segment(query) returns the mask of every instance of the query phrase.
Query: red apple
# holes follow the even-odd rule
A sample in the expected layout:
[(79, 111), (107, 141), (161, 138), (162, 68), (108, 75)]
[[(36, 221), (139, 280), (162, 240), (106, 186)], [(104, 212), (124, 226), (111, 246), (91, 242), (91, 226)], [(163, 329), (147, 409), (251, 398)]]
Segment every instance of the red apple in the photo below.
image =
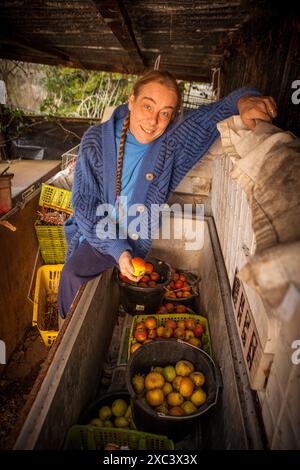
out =
[(163, 314), (168, 312), (167, 308), (163, 305), (161, 305), (158, 309), (156, 313), (157, 314)]
[(157, 284), (155, 281), (151, 280), (148, 282), (148, 287), (155, 287)]
[(187, 307), (183, 305), (177, 305), (176, 308), (176, 313), (185, 313), (187, 311)]
[(174, 336), (175, 338), (184, 339), (185, 333), (184, 329), (182, 328), (176, 328), (174, 332)]
[(153, 271), (150, 275), (150, 277), (152, 281), (156, 281), (156, 282), (160, 279), (160, 275), (156, 272)]
[(144, 275), (140, 280), (140, 282), (146, 283), (150, 280), (150, 276), (146, 275)]
[(166, 298), (176, 298), (176, 293), (174, 292), (167, 291), (164, 296)]
[(190, 297), (191, 296), (191, 292), (187, 291), (183, 291), (185, 292), (182, 292), (182, 297), (187, 298), (185, 297)]
[(152, 263), (146, 262), (146, 271), (144, 271), (148, 274), (151, 274), (152, 273), (154, 268), (153, 267)]
[(136, 257), (131, 259), (131, 262), (133, 266), (134, 270), (132, 274), (137, 277), (140, 276), (144, 275), (146, 270), (146, 265), (145, 261), (141, 258)]
[(175, 289), (181, 289), (183, 286), (183, 282), (179, 280), (179, 282), (178, 280), (175, 284)]
[(182, 298), (183, 296), (183, 292), (182, 291), (178, 291), (177, 293), (176, 291), (176, 297), (178, 298)]
[(179, 279), (179, 274), (178, 273), (174, 273), (173, 275), (173, 279), (174, 281), (178, 281)]
[(185, 326), (187, 330), (194, 330), (194, 329), (196, 325), (195, 320), (191, 318), (190, 318), (185, 321)]
[(146, 330), (141, 329), (137, 329), (135, 332), (134, 336), (137, 341), (141, 343), (142, 343), (147, 340), (147, 334)]
[(150, 330), (154, 329), (154, 327), (155, 329), (157, 325), (157, 321), (156, 318), (152, 317), (147, 317), (145, 320), (145, 324), (146, 328), (148, 328)]
[(187, 281), (186, 280), (186, 279), (185, 275), (181, 274), (180, 273), (179, 279), (183, 282)]
[(154, 339), (158, 336), (157, 335), (156, 329), (150, 329), (148, 333), (148, 338), (150, 339)]
[(170, 303), (166, 303), (165, 306), (168, 312), (172, 312), (174, 309), (174, 304)]
[(174, 329), (178, 326), (177, 325), (176, 321), (172, 320), (173, 319), (168, 319), (165, 323), (164, 327), (165, 325), (165, 327), (169, 327), (173, 329)]
[(204, 327), (199, 323), (197, 323), (194, 329), (194, 333), (197, 338), (199, 338), (204, 331)]
[(144, 328), (144, 329), (146, 328), (145, 323), (146, 322), (142, 321), (137, 323), (136, 322), (135, 329)]

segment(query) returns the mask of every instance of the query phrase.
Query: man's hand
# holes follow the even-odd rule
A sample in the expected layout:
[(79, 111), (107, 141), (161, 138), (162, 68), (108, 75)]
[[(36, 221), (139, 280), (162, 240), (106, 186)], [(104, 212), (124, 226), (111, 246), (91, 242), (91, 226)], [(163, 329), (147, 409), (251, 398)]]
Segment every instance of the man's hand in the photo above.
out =
[(131, 262), (132, 257), (129, 251), (124, 251), (121, 255), (119, 259), (119, 264), (121, 273), (126, 276), (129, 280), (136, 282), (140, 280), (142, 276), (137, 277), (132, 275), (134, 268)]
[(259, 119), (265, 121), (271, 122), (277, 115), (277, 108), (275, 100), (270, 96), (244, 96), (238, 100), (237, 106), (238, 106), (239, 113), (243, 122), (248, 129), (254, 130), (256, 126), (255, 119)]

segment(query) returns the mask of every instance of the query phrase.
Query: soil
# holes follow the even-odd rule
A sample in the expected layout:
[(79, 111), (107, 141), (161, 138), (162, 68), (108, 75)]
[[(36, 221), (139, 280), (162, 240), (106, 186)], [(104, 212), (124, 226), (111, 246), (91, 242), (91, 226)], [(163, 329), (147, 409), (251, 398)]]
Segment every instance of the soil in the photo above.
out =
[(0, 380), (0, 414), (1, 418), (0, 437), (0, 449), (7, 449), (11, 448), (11, 436), (18, 418), (36, 379), (43, 363), (47, 356), (48, 350), (40, 336), (37, 328), (30, 327), (26, 332), (23, 342), (14, 352), (5, 368)]

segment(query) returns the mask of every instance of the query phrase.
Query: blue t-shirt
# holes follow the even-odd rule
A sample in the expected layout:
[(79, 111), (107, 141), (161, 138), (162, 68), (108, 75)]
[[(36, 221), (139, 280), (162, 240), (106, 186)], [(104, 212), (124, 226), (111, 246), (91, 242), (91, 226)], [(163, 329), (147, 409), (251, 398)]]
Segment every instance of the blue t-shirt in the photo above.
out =
[[(121, 196), (127, 196), (128, 205), (130, 203), (131, 197), (133, 192), (139, 171), (144, 155), (149, 145), (150, 144), (143, 144), (138, 141), (128, 129), (127, 131), (122, 166), (121, 191)], [(124, 119), (122, 119), (117, 121), (116, 126), (116, 143), (117, 155), (118, 157), (120, 138)]]

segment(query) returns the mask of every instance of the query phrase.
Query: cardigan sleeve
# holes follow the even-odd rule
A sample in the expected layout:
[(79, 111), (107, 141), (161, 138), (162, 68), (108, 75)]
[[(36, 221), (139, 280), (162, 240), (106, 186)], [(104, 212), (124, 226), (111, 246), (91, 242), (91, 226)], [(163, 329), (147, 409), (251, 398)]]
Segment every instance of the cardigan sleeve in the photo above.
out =
[(175, 147), (173, 168), (170, 187), (170, 191), (174, 191), (187, 172), (203, 157), (214, 142), (218, 136), (217, 123), (231, 116), (239, 113), (237, 105), (239, 99), (243, 96), (258, 96), (262, 95), (255, 89), (246, 87), (234, 91), (224, 98), (217, 102), (201, 106), (197, 109), (189, 112), (177, 125), (173, 131), (176, 144)]
[(89, 244), (102, 253), (112, 255), (117, 263), (121, 254), (126, 250), (132, 251), (127, 239), (118, 238), (117, 226), (109, 213), (103, 211), (104, 205), (102, 178), (103, 178), (101, 151), (96, 145), (85, 145), (83, 140), (77, 161), (74, 177), (74, 182), (72, 196), (72, 204), (75, 219), (80, 232), (88, 242)]

